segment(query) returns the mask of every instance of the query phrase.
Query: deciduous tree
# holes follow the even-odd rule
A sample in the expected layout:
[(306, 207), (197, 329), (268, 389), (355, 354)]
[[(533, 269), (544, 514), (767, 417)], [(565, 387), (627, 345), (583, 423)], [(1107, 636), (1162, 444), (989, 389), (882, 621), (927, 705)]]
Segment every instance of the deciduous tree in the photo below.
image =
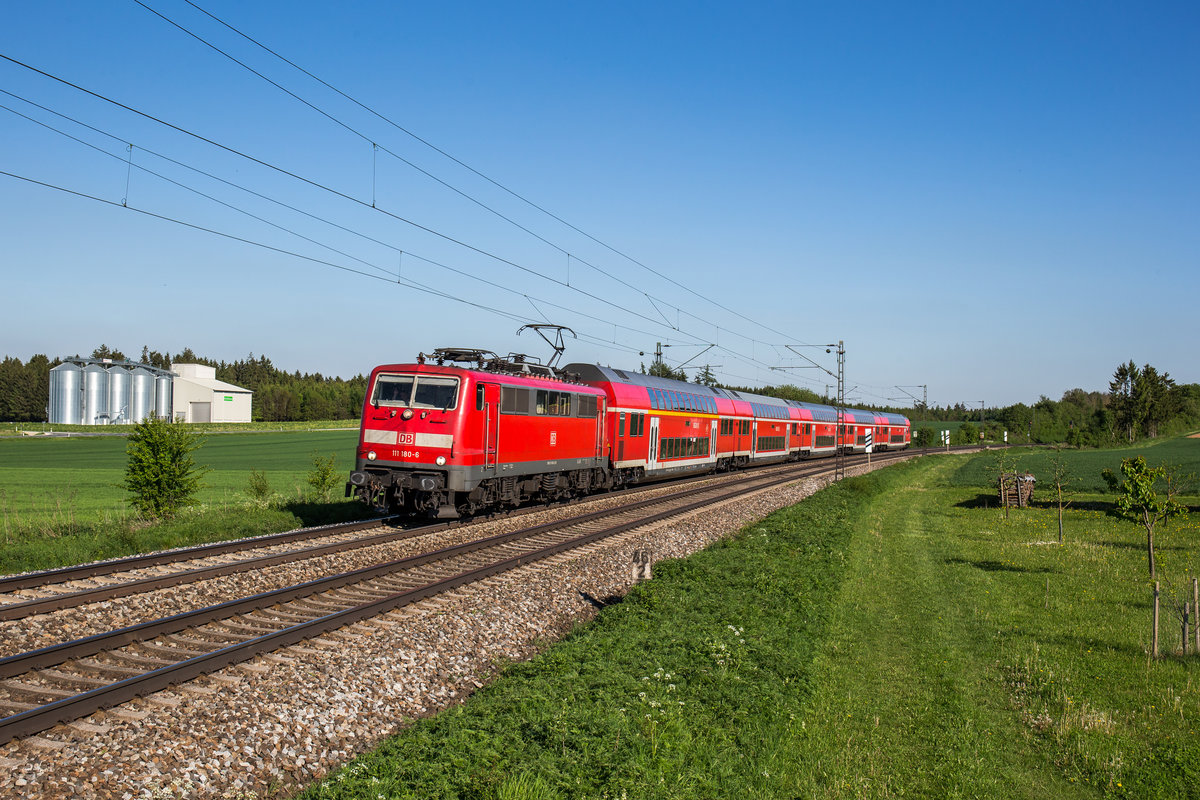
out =
[(1177, 500), (1181, 486), (1175, 469), (1166, 466), (1150, 467), (1142, 455), (1123, 459), (1121, 469), (1124, 479), (1119, 491), (1117, 506), (1122, 515), (1142, 525), (1146, 533), (1148, 565), (1151, 579), (1156, 578), (1156, 569), (1154, 549), (1154, 533), (1158, 524), (1176, 516), (1186, 515), (1188, 509)]

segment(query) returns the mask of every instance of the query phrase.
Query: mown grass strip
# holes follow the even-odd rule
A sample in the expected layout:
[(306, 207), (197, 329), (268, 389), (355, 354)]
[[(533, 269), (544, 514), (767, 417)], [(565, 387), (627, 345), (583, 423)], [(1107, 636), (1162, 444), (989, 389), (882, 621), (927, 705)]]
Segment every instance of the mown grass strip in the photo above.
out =
[[(1178, 620), (1162, 625), (1177, 649), (1156, 662), (1149, 659), (1149, 587), (1137, 528), (1109, 512), (1112, 496), (1081, 493), (1068, 517), (1066, 543), (1057, 545), (1055, 509), (1043, 506), (1004, 513), (981, 502), (989, 481), (963, 486), (959, 476), (975, 471), (986, 477), (991, 455), (930, 458), (847, 481), (746, 529), (737, 538), (684, 561), (658, 565), (655, 579), (528, 664), (514, 666), (463, 706), (418, 723), (306, 792), (305, 798), (932, 797), (1200, 797), (1200, 657), (1178, 650)], [(1172, 597), (1190, 583), (1200, 551), (1200, 521), (1192, 517), (1161, 532), (1159, 564)]]
[(901, 478), (877, 475), (851, 480), (749, 528), (740, 537), (686, 560), (657, 564), (655, 580), (637, 587), (626, 599), (533, 661), (509, 668), (501, 679), (461, 707), (417, 724), (333, 778), (311, 789), (305, 797), (680, 797), (787, 796), (794, 785), (797, 760), (804, 757), (794, 746), (817, 675), (813, 671), (847, 564), (845, 554), (862, 506)]

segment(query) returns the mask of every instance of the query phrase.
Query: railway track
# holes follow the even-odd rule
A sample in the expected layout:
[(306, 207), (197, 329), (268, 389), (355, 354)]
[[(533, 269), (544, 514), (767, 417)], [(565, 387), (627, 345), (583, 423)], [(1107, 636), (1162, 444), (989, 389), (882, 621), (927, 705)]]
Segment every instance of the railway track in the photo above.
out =
[[(382, 517), (372, 520), (301, 529), (277, 534), (228, 542), (222, 542), (45, 571), (0, 578), (0, 621), (9, 621), (93, 603), (109, 601), (141, 593), (269, 567), (403, 540), (439, 532), (465, 523), (445, 522), (399, 527), (363, 537), (362, 532), (401, 524), (400, 517)], [(631, 487), (609, 495), (634, 494), (658, 488), (665, 484), (650, 484)], [(541, 507), (520, 509), (484, 518), (489, 519), (537, 512)], [(711, 480), (710, 474), (684, 482)], [(788, 467), (775, 464), (767, 470)], [(853, 456), (851, 464), (863, 457)]]
[[(360, 536), (360, 532), (383, 527), (396, 518), (381, 518), (375, 520), (291, 531), (277, 535), (210, 545), (0, 579), (0, 621), (20, 619), (24, 617), (198, 581), (392, 542), (444, 530), (450, 525), (441, 523)], [(238, 557), (249, 551), (267, 551), (262, 556)], [(302, 547), (286, 547), (298, 541), (307, 541)]]
[[(739, 477), (734, 481), (692, 488), (641, 500), (635, 498), (615, 509), (592, 512), (328, 577), (0, 659), (0, 726), (0, 744), (25, 736), (223, 668), (491, 576), (658, 521), (751, 492), (830, 470), (828, 462)], [(902, 456), (903, 452), (875, 457), (880, 461)]]

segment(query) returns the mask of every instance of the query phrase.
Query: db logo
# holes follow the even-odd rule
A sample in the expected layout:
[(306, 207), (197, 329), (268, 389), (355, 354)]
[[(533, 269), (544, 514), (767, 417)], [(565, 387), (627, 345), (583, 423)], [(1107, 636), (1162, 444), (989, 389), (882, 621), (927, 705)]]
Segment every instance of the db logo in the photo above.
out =
[(550, 431), (550, 446), (556, 446), (556, 431)]
[(415, 433), (410, 432), (406, 433), (398, 433), (398, 445), (415, 445)]

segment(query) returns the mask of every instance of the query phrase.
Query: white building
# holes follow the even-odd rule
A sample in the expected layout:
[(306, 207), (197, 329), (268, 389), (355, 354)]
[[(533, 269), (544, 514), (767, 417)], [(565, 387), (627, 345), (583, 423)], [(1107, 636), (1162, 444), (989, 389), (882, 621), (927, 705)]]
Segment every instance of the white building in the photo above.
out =
[(251, 422), (252, 391), (215, 379), (215, 367), (198, 364), (173, 364), (170, 369), (174, 374), (172, 407), (174, 420), (188, 423), (209, 422)]

